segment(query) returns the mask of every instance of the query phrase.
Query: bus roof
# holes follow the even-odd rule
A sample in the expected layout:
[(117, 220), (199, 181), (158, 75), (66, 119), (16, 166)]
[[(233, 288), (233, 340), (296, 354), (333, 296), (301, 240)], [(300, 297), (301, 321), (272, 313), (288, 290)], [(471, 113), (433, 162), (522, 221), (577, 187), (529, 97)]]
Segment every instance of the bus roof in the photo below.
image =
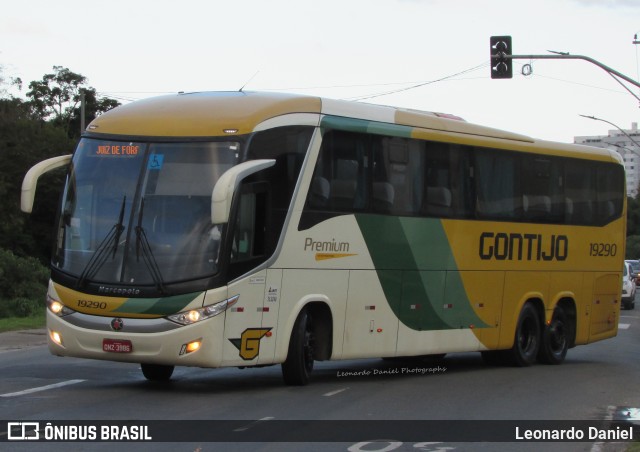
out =
[(240, 134), (252, 132), (259, 123), (277, 116), (296, 113), (309, 113), (333, 115), (379, 122), (438, 130), (471, 134), (531, 142), (528, 137), (467, 123), (452, 115), (355, 102), (327, 99), (311, 96), (292, 94), (236, 91), (232, 92), (213, 92), (181, 93), (150, 98), (123, 105), (100, 116), (89, 124), (88, 131), (106, 134), (161, 137), (196, 136), (208, 137), (226, 135), (225, 130), (235, 130)]
[(492, 145), (504, 140), (506, 146), (520, 145), (524, 148), (534, 145), (568, 154), (579, 152), (583, 157), (588, 153), (593, 158), (611, 160), (609, 151), (593, 147), (545, 142), (522, 135), (469, 123), (452, 115), (348, 101), (336, 100), (304, 95), (242, 91), (228, 92), (210, 92), (180, 93), (144, 99), (120, 106), (94, 119), (87, 128), (88, 135), (124, 135), (130, 137), (215, 137), (250, 133), (262, 122), (283, 115), (301, 113), (319, 114), (408, 127), (436, 133), (453, 133), (461, 137), (490, 139)]

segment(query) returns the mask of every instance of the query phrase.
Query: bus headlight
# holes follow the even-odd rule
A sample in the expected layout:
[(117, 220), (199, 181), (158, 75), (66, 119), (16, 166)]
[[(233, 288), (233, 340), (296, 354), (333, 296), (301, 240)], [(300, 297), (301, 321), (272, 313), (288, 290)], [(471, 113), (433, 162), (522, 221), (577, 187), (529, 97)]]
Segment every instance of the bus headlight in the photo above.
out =
[(239, 295), (220, 302), (200, 308), (187, 311), (183, 311), (169, 316), (166, 318), (181, 325), (189, 325), (216, 316), (225, 311), (231, 306), (235, 304), (239, 299)]
[(59, 301), (51, 297), (47, 293), (46, 300), (47, 306), (50, 311), (57, 316), (62, 317), (74, 313), (75, 311), (69, 308)]

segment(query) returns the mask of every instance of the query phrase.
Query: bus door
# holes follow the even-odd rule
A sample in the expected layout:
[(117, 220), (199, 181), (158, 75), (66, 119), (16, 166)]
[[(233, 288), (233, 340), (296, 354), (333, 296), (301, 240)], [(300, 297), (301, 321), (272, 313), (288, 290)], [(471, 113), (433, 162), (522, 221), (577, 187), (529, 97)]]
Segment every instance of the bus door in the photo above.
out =
[[(273, 296), (279, 292), (279, 283), (281, 276), (277, 272), (271, 276), (266, 269), (251, 273), (266, 259), (266, 250), (265, 243), (268, 226), (268, 183), (247, 183), (242, 185), (238, 193), (238, 199), (234, 201), (234, 213), (229, 222), (229, 247), (230, 259), (228, 275), (230, 280), (235, 280), (229, 286), (229, 296), (239, 295), (239, 300), (227, 313), (225, 328), (224, 360), (226, 365), (250, 366), (258, 364), (263, 350), (262, 344), (271, 337), (277, 315), (277, 305), (278, 297)], [(266, 360), (273, 359), (274, 345), (270, 345), (268, 355)], [(267, 299), (269, 287), (272, 292), (272, 299)], [(265, 362), (264, 356), (260, 361)], [(263, 319), (264, 314), (268, 315)]]

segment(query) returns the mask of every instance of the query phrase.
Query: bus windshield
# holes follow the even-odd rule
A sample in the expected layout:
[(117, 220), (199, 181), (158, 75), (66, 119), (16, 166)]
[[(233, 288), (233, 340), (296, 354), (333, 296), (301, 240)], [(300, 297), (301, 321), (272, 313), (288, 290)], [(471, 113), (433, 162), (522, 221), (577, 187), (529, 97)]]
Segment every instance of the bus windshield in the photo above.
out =
[(239, 161), (240, 142), (223, 142), (153, 143), (110, 141), (82, 138), (74, 155), (63, 196), (53, 266), (66, 274), (79, 279), (79, 284), (90, 282), (133, 285), (154, 285), (162, 290), (164, 284), (207, 277), (217, 273), (221, 231), (220, 226), (211, 224), (211, 196), (214, 185), (221, 175)]

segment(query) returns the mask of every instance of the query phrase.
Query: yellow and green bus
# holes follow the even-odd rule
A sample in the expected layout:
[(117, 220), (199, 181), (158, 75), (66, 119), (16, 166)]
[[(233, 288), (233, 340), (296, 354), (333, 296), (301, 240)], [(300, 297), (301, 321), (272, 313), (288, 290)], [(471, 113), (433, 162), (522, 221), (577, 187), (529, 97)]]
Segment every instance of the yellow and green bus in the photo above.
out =
[(562, 362), (569, 348), (616, 336), (620, 311), (620, 284), (625, 245), (626, 203), (624, 169), (619, 155), (601, 149), (548, 142), (469, 123), (449, 115), (297, 95), (250, 92), (179, 93), (133, 102), (98, 117), (86, 129), (73, 155), (46, 160), (30, 170), (23, 183), (22, 210), (31, 211), (38, 177), (53, 168), (69, 166), (57, 222), (47, 301), (48, 348), (55, 355), (138, 363), (149, 380), (169, 380), (176, 366), (245, 367), (281, 364), (286, 384), (308, 384), (315, 360), (410, 357), (477, 351), (489, 362), (509, 362), (519, 366)]

